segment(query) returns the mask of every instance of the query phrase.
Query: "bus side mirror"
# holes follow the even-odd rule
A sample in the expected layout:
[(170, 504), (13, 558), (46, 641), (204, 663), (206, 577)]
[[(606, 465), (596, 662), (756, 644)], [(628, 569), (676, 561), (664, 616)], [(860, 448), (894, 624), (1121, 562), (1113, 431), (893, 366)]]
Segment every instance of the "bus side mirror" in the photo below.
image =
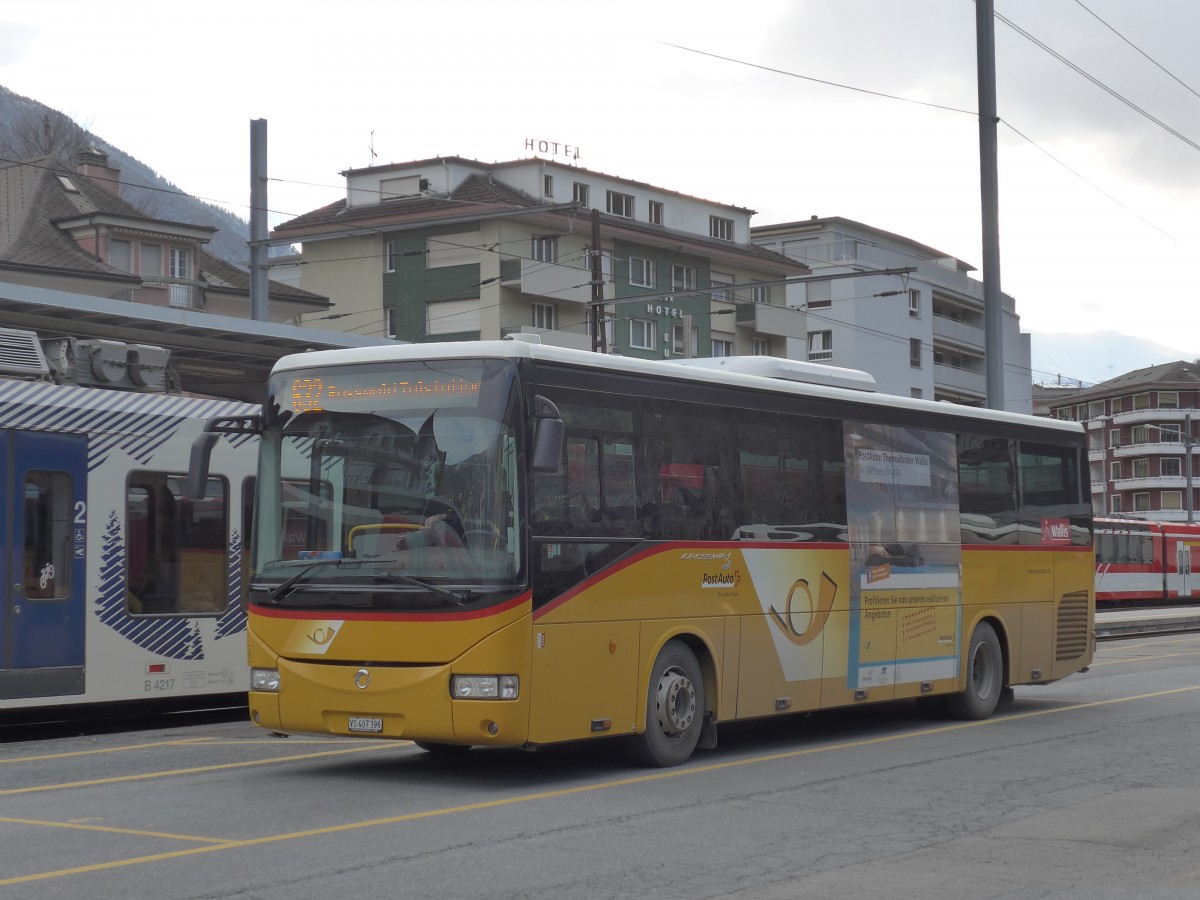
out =
[(535, 419), (532, 454), (532, 468), (533, 472), (555, 473), (559, 471), (565, 431), (565, 427), (555, 403), (540, 395), (533, 399), (533, 415)]
[(191, 449), (188, 474), (185, 483), (186, 496), (197, 499), (205, 497), (212, 451), (220, 434), (250, 435), (259, 436), (262, 430), (262, 421), (259, 415), (216, 417), (205, 423), (204, 430), (194, 439)]
[(206, 430), (194, 439), (191, 449), (189, 467), (185, 485), (185, 495), (192, 498), (201, 498), (205, 496), (212, 450), (218, 439), (218, 434)]

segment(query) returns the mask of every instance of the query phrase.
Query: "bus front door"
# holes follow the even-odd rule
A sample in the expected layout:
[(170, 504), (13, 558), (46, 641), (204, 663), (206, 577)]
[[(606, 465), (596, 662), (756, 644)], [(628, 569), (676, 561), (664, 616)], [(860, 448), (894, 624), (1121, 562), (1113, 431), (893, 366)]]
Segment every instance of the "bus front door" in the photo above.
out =
[(78, 695), (84, 692), (85, 568), (87, 545), (86, 469), (87, 436), (0, 430), (0, 489), (0, 639), (0, 699)]

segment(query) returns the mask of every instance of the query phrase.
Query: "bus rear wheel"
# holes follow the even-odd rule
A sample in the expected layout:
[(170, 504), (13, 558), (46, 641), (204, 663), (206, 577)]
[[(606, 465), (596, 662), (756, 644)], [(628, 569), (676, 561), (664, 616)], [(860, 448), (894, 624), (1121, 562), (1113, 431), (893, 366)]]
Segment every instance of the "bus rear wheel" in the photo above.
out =
[(950, 695), (945, 698), (945, 706), (950, 715), (958, 719), (973, 720), (987, 719), (994, 712), (1003, 692), (1004, 669), (1002, 653), (999, 640), (993, 627), (988, 622), (980, 622), (973, 632), (967, 656), (967, 675), (966, 690), (961, 693)]
[(703, 678), (698, 661), (690, 648), (680, 641), (671, 641), (663, 647), (655, 662), (648, 687), (646, 727), (644, 733), (632, 735), (628, 746), (633, 760), (642, 765), (664, 767), (680, 765), (690, 757), (700, 737), (705, 707)]

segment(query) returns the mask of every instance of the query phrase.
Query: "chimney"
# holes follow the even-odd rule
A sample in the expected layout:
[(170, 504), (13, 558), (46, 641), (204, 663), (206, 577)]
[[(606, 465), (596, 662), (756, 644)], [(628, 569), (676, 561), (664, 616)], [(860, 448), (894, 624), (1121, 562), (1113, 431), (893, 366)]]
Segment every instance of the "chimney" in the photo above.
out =
[(92, 145), (91, 148), (80, 150), (78, 154), (78, 172), (92, 179), (96, 184), (115, 196), (120, 197), (120, 169), (110, 166), (107, 153)]

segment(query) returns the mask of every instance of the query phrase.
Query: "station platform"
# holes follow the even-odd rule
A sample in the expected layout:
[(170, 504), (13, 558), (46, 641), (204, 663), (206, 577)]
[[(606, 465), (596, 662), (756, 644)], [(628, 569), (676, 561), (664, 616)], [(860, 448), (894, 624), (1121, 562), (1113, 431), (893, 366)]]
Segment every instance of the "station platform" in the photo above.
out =
[(1126, 608), (1111, 610), (1099, 610), (1096, 614), (1096, 636), (1101, 639), (1136, 635), (1200, 630), (1200, 607), (1191, 606), (1170, 608)]

